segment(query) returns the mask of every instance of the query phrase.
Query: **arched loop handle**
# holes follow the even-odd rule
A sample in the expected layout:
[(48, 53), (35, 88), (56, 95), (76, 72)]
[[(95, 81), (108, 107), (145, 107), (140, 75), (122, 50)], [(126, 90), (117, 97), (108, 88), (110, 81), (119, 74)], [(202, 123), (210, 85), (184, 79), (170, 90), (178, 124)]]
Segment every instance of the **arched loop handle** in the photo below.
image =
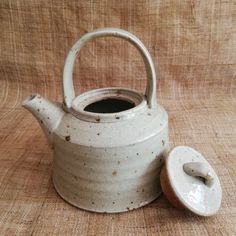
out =
[(214, 180), (213, 176), (211, 172), (205, 163), (199, 162), (188, 162), (190, 163), (185, 163), (183, 166), (183, 168), (186, 174), (187, 174), (194, 177), (200, 177), (204, 179), (204, 183), (209, 187), (213, 186)]
[(149, 108), (154, 108), (156, 105), (156, 75), (154, 65), (150, 55), (148, 51), (141, 41), (137, 37), (130, 33), (124, 30), (113, 28), (102, 28), (104, 29), (99, 29), (84, 35), (74, 44), (69, 53), (66, 59), (64, 68), (63, 77), (63, 82), (64, 104), (68, 110), (72, 107), (72, 102), (75, 97), (73, 82), (73, 68), (76, 57), (78, 53), (85, 43), (93, 39), (106, 36), (110, 36), (122, 38), (128, 41), (134, 45), (138, 50), (142, 56), (144, 61), (147, 75), (147, 83), (145, 95), (146, 95), (147, 101)]

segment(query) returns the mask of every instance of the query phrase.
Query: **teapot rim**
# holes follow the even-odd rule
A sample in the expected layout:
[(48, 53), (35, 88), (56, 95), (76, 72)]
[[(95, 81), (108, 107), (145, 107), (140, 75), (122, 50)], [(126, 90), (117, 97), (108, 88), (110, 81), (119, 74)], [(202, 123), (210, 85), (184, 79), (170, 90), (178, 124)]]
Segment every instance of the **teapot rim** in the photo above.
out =
[[(81, 94), (72, 100), (72, 108), (68, 111), (81, 120), (98, 123), (102, 122), (117, 122), (128, 119), (132, 118), (144, 112), (148, 109), (147, 100), (145, 96), (141, 93), (133, 89), (129, 89), (120, 87), (110, 87), (106, 88), (101, 88), (88, 91)], [(110, 98), (114, 98), (114, 99), (126, 101), (134, 104), (134, 107), (122, 111), (109, 113), (99, 113), (95, 112), (85, 111), (85, 107), (95, 102), (105, 99), (109, 99)]]

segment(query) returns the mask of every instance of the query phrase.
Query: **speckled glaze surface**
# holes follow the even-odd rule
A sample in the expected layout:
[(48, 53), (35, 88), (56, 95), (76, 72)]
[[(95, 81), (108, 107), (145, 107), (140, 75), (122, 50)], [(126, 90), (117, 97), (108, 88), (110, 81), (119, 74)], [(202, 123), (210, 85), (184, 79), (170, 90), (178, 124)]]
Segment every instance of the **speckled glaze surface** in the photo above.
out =
[[(67, 57), (64, 70), (63, 83), (64, 100), (63, 105), (50, 102), (38, 95), (33, 95), (27, 98), (23, 104), (37, 118), (54, 150), (53, 173), (53, 180), (55, 188), (62, 198), (77, 207), (91, 211), (100, 212), (121, 212), (131, 210), (145, 205), (157, 198), (161, 192), (159, 177), (163, 159), (169, 150), (168, 127), (168, 117), (166, 112), (156, 101), (156, 76), (154, 66), (149, 53), (142, 43), (133, 35), (120, 29), (104, 28), (87, 34), (75, 43)], [(117, 88), (107, 88), (90, 91), (75, 97), (72, 79), (73, 66), (77, 53), (86, 42), (95, 37), (111, 36), (124, 38), (133, 44), (139, 51), (143, 57), (147, 73), (147, 87), (145, 95), (131, 89)], [(87, 105), (106, 98), (112, 98), (127, 101), (133, 104), (133, 108), (115, 113), (96, 113), (84, 110)]]

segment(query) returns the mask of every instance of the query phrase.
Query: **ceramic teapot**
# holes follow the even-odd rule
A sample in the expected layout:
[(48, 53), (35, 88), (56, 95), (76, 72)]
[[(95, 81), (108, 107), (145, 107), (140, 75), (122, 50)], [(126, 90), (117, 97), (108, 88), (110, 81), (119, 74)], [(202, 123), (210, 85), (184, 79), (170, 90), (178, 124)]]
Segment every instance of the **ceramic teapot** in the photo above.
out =
[[(120, 212), (140, 207), (156, 199), (161, 192), (159, 177), (163, 155), (169, 150), (168, 131), (168, 117), (166, 112), (156, 101), (156, 76), (154, 66), (150, 54), (140, 40), (130, 33), (120, 29), (104, 28), (86, 34), (75, 43), (66, 58), (63, 77), (63, 83), (64, 101), (63, 105), (51, 102), (36, 94), (31, 95), (23, 102), (23, 106), (29, 110), (38, 120), (48, 139), (54, 151), (53, 172), (53, 180), (56, 190), (65, 200), (78, 207), (97, 212)], [(72, 80), (73, 68), (76, 56), (85, 43), (95, 38), (109, 36), (122, 38), (133, 44), (141, 54), (146, 67), (147, 79), (146, 95), (132, 89), (124, 88), (103, 88), (86, 92), (76, 97)]]
[[(63, 76), (63, 87), (64, 99), (63, 104), (52, 103), (36, 93), (24, 99), (23, 106), (27, 109), (36, 117), (45, 133), (54, 151), (53, 170), (53, 182), (56, 190), (61, 197), (76, 207), (96, 212), (121, 212), (131, 210), (146, 205), (158, 197), (161, 193), (160, 176), (161, 168), (169, 150), (168, 125), (168, 115), (162, 106), (156, 102), (156, 75), (153, 62), (149, 53), (141, 41), (131, 33), (120, 29), (110, 28), (104, 28), (86, 34), (76, 42), (70, 51), (66, 59)], [(74, 62), (78, 53), (85, 43), (95, 38), (109, 36), (122, 38), (134, 45), (140, 53), (145, 64), (147, 81), (145, 95), (132, 89), (112, 87), (93, 90), (84, 93), (76, 97), (72, 78)], [(218, 210), (221, 198), (213, 197), (217, 190), (221, 191), (217, 177), (213, 179), (214, 171), (200, 155), (190, 149), (180, 147), (169, 156), (166, 167), (161, 175), (166, 180), (162, 182), (162, 187), (169, 200), (174, 200), (175, 206), (192, 210), (201, 208), (201, 210), (194, 212), (203, 215), (209, 215), (214, 213)], [(216, 204), (209, 208), (204, 208), (210, 199), (216, 199)], [(198, 179), (199, 175), (207, 184)], [(195, 190), (197, 198), (192, 197)], [(182, 184), (186, 178), (186, 185)], [(174, 152), (176, 157), (172, 158)], [(208, 196), (206, 202), (204, 197)], [(209, 192), (207, 196), (205, 191)], [(189, 163), (185, 163), (187, 159)]]

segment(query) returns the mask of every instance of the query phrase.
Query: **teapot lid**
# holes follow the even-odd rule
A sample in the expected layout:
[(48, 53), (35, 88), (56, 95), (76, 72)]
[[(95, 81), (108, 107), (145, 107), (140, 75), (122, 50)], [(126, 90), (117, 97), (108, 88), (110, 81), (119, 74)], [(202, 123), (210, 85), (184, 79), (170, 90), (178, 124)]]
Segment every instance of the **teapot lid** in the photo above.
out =
[(220, 183), (217, 175), (214, 170), (204, 157), (198, 152), (192, 148), (185, 146), (178, 146), (171, 151), (166, 159), (166, 164), (164, 168), (162, 168), (161, 175), (161, 183), (162, 189), (165, 195), (170, 202), (176, 207), (182, 209), (187, 209), (194, 213), (198, 215), (205, 216), (210, 216), (214, 214), (219, 210), (221, 203), (222, 195), (222, 191)]

